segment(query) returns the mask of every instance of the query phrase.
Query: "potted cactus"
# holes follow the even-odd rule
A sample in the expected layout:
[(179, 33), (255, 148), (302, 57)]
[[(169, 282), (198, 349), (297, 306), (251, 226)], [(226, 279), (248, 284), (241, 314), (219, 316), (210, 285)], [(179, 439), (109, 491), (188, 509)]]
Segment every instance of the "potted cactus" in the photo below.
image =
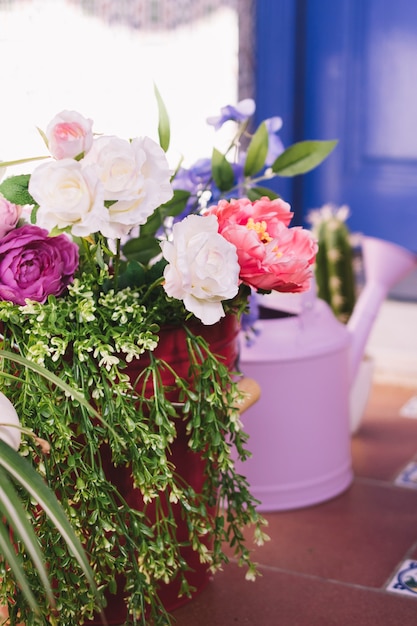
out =
[(318, 241), (319, 249), (316, 257), (315, 270), (315, 275), (317, 287), (317, 295), (328, 303), (336, 317), (343, 323), (347, 322), (353, 310), (356, 299), (356, 281), (354, 265), (354, 253), (351, 233), (347, 225), (347, 220), (349, 216), (349, 208), (345, 205), (338, 207), (327, 203), (320, 209), (312, 211), (309, 216), (309, 221), (312, 225), (312, 229)]
[[(349, 207), (345, 205), (338, 207), (331, 204), (325, 204), (319, 209), (314, 210), (309, 213), (308, 220), (317, 239), (319, 247), (315, 263), (315, 275), (318, 297), (326, 301), (339, 321), (343, 323), (347, 323), (353, 311), (357, 298), (358, 289), (357, 270), (355, 266), (355, 247), (360, 245), (359, 237), (351, 233), (347, 223), (350, 214)], [(351, 431), (353, 435), (359, 428), (371, 388), (374, 368), (374, 360), (369, 354), (365, 354), (360, 367), (350, 394), (350, 413)]]

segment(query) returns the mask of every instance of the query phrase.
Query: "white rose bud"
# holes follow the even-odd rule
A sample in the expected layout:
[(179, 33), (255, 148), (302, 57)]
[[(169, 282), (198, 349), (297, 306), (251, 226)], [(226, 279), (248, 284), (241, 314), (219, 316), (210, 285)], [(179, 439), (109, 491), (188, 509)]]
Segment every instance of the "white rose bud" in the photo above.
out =
[(48, 143), (48, 147), (51, 155), (57, 159), (70, 158), (74, 158), (88, 151), (91, 147), (93, 141), (92, 120), (84, 118), (83, 116), (75, 111), (64, 110), (53, 118), (48, 125), (45, 133)]

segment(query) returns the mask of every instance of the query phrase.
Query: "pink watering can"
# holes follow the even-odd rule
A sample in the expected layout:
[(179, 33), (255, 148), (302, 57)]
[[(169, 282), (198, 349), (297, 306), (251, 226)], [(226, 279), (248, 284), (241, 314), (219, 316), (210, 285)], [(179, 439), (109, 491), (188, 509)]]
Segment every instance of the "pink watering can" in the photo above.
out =
[[(260, 502), (259, 511), (285, 510), (312, 505), (329, 499), (343, 492), (352, 482), (350, 411), (356, 387), (355, 383), (369, 335), (381, 304), (392, 287), (417, 265), (417, 256), (395, 244), (375, 238), (365, 237), (362, 246), (366, 281), (349, 322), (345, 325), (338, 321), (327, 304), (316, 297), (314, 288), (300, 297), (291, 293), (293, 310), (291, 315), (259, 320), (260, 333), (249, 347), (242, 336), (240, 364), (243, 374), (257, 381), (262, 389), (260, 399), (243, 416), (244, 427), (250, 437), (247, 447), (253, 454), (239, 469), (248, 479), (253, 494)], [(274, 316), (274, 296), (260, 296), (260, 306)]]

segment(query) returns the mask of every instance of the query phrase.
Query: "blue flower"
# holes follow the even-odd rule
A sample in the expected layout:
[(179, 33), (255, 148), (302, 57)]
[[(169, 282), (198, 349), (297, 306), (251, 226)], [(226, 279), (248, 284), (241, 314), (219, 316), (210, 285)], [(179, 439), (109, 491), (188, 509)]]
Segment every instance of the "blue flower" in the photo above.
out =
[(256, 325), (259, 318), (259, 306), (256, 294), (253, 289), (248, 299), (248, 310), (242, 315), (241, 320), (241, 326), (245, 339), (245, 344), (249, 347), (255, 343), (256, 336), (260, 334), (260, 329)]
[(207, 123), (214, 126), (215, 130), (219, 130), (226, 121), (244, 122), (254, 114), (255, 110), (255, 103), (253, 99), (248, 98), (240, 101), (236, 106), (228, 105), (221, 108), (221, 116), (214, 116), (207, 118)]
[(284, 146), (280, 138), (277, 134), (281, 129), (283, 124), (282, 117), (272, 117), (265, 120), (265, 124), (267, 128), (268, 134), (268, 153), (265, 162), (265, 166), (271, 166), (279, 155), (284, 151)]
[(172, 188), (187, 191), (191, 194), (183, 212), (175, 218), (175, 222), (181, 220), (189, 214), (205, 208), (217, 203), (220, 199), (225, 198), (237, 197), (239, 193), (239, 186), (244, 182), (244, 168), (243, 164), (237, 163), (230, 163), (234, 173), (234, 181), (232, 190), (228, 193), (222, 193), (216, 185), (212, 177), (212, 163), (210, 158), (201, 158), (194, 163), (189, 169), (184, 168), (180, 168), (176, 174), (172, 182)]

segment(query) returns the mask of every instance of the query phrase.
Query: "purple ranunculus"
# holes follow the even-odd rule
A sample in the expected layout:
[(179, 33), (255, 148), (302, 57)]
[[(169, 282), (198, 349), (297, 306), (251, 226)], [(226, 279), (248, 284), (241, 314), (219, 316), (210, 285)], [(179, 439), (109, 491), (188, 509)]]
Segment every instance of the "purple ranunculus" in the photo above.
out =
[(219, 130), (226, 121), (234, 121), (239, 123), (245, 121), (255, 113), (255, 103), (253, 99), (248, 98), (240, 101), (236, 106), (228, 105), (221, 108), (221, 114), (218, 116), (214, 116), (207, 118), (207, 123), (214, 126), (215, 130)]
[(49, 295), (60, 295), (68, 284), (72, 281), (74, 273), (78, 266), (78, 246), (74, 243), (64, 234), (53, 237), (48, 237), (48, 231), (37, 226), (31, 225), (25, 225), (10, 232), (0, 240), (0, 299), (12, 302), (19, 305), (25, 305), (25, 298), (43, 303)]

